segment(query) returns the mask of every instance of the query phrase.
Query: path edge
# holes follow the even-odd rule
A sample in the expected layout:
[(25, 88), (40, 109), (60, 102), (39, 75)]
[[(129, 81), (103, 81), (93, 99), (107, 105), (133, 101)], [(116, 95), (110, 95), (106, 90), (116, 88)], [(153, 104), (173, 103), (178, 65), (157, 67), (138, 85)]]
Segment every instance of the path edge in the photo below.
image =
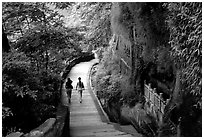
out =
[(99, 64), (99, 61), (96, 59), (92, 65), (90, 67), (88, 71), (87, 80), (88, 80), (87, 85), (88, 88), (92, 98), (93, 98), (94, 102), (96, 105), (96, 107), (99, 113), (100, 117), (102, 121), (103, 122), (109, 124), (111, 123), (108, 116), (107, 115), (105, 111), (104, 111), (100, 102), (95, 94), (94, 90), (92, 86), (91, 77), (91, 70), (92, 70), (94, 66)]

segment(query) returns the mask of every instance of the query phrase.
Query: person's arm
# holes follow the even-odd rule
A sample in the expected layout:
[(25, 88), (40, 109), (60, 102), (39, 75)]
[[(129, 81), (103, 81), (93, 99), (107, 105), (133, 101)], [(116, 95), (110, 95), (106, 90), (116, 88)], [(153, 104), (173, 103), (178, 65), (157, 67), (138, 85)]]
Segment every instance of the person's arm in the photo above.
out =
[(70, 80), (70, 85), (71, 89), (73, 89), (72, 82), (74, 81)]
[(82, 83), (83, 85), (83, 89), (85, 89), (83, 82)]

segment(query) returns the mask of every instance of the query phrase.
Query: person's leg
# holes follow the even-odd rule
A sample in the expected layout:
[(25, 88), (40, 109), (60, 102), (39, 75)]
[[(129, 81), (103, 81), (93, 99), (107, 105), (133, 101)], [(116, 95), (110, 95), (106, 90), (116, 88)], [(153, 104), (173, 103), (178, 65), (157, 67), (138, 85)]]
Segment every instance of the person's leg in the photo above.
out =
[(80, 104), (82, 101), (82, 90), (80, 90)]
[(72, 90), (70, 88), (70, 99), (69, 100), (71, 104), (71, 98)]
[(79, 100), (80, 103), (80, 90), (78, 90)]
[(71, 101), (71, 90), (68, 90), (68, 100), (70, 104)]
[(70, 90), (70, 100), (71, 98), (72, 90)]

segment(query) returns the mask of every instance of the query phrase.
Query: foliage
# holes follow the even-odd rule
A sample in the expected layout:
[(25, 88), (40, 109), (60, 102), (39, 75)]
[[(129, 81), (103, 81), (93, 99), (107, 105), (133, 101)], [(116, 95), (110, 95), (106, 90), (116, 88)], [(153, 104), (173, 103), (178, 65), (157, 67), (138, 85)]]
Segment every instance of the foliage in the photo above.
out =
[(21, 130), (24, 132), (27, 132), (36, 127), (50, 117), (54, 117), (55, 115), (56, 107), (59, 101), (59, 97), (58, 90), (60, 81), (59, 77), (52, 73), (47, 76), (38, 76), (40, 75), (32, 70), (30, 59), (26, 55), (21, 52), (20, 53), (16, 51), (12, 51), (11, 53), (3, 53), (2, 80), (2, 87), (3, 115), (3, 136), (7, 135), (11, 129), (15, 128), (16, 131)]
[[(141, 22), (144, 26), (148, 28), (148, 35), (150, 35), (146, 41), (150, 41), (156, 43), (151, 45), (157, 47), (148, 52), (153, 55), (154, 59), (150, 60), (158, 67), (165, 66), (168, 68), (165, 72), (169, 81), (174, 82), (175, 70), (182, 70), (181, 81), (181, 92), (183, 101), (178, 110), (182, 112), (177, 112), (174, 116), (182, 116), (181, 128), (183, 136), (199, 136), (202, 127), (201, 120), (202, 98), (201, 88), (202, 82), (202, 60), (201, 62), (202, 54), (202, 3), (190, 2), (185, 3), (143, 3), (137, 7), (134, 4), (131, 11), (131, 4), (122, 9), (123, 14), (120, 15), (121, 20), (123, 19), (124, 24), (128, 26), (132, 20), (133, 17)], [(134, 91), (133, 92), (130, 85), (122, 86), (128, 84), (124, 77), (119, 74), (119, 68), (116, 58), (114, 61), (114, 54), (110, 52), (112, 51), (107, 49), (98, 68), (96, 80), (99, 82), (97, 82), (99, 93), (103, 95), (109, 100), (112, 92), (117, 98), (119, 93), (120, 102), (132, 104), (142, 99)], [(141, 81), (143, 82), (145, 76), (148, 76), (149, 71), (145, 72), (146, 66), (149, 63), (144, 63), (135, 69), (144, 75), (136, 74), (136, 83)], [(168, 88), (172, 90), (176, 87), (167, 81)], [(157, 68), (158, 76), (161, 75), (163, 79), (162, 69)], [(136, 58), (135, 62), (140, 62), (140, 60)], [(188, 121), (191, 123), (192, 127), (189, 127)], [(151, 50), (149, 48), (141, 51)], [(157, 80), (161, 80), (159, 76)], [(144, 32), (140, 33), (143, 35)], [(143, 59), (145, 56), (140, 58)], [(194, 131), (198, 130), (198, 132)]]
[(13, 42), (11, 52), (7, 53), (3, 53), (2, 68), (2, 90), (3, 112), (3, 136), (7, 135), (11, 131), (16, 131), (20, 130), (24, 132), (28, 132), (32, 129), (38, 126), (48, 118), (54, 117), (59, 100), (59, 95), (60, 73), (64, 67), (63, 62), (65, 60), (70, 56), (72, 52), (76, 52), (81, 53), (77, 46), (79, 41), (83, 39), (82, 35), (78, 34), (76, 30), (65, 28), (61, 19), (62, 16), (55, 11), (50, 9), (47, 3), (27, 3), (17, 2), (11, 3), (7, 2), (2, 4), (3, 10), (3, 28), (10, 42)]
[(181, 128), (181, 136), (187, 136), (185, 137), (194, 136), (192, 137), (198, 136), (196, 137), (202, 136), (202, 110), (198, 107), (195, 105), (198, 101), (199, 98), (193, 94), (190, 94), (190, 93), (183, 97), (184, 102), (182, 103), (178, 112), (177, 112), (181, 118), (181, 124), (180, 122)]
[(120, 79), (121, 84), (121, 88), (122, 90), (121, 94), (121, 98), (123, 102), (123, 103), (129, 105), (131, 107), (135, 106), (136, 103), (139, 102), (139, 93), (134, 91), (134, 85), (130, 84), (129, 81), (129, 77), (125, 76), (122, 76), (121, 81)]
[(55, 8), (64, 9), (69, 8), (75, 3), (71, 2), (51, 2), (51, 4), (55, 6)]
[(97, 97), (106, 99), (110, 101), (116, 99), (122, 103), (130, 105), (135, 105), (135, 104), (138, 100), (138, 96), (134, 92), (134, 88), (133, 86), (129, 84), (129, 77), (120, 74), (119, 67), (119, 62), (117, 57), (113, 56), (111, 48), (109, 46), (103, 54), (103, 58), (97, 68), (98, 70), (97, 69), (95, 80), (96, 78), (96, 90), (99, 92)]
[[(37, 64), (33, 67), (37, 67), (38, 69), (43, 68), (48, 72), (49, 69), (51, 73), (52, 71), (59, 73), (63, 67), (61, 67), (63, 60), (67, 59), (71, 54), (73, 52), (81, 53), (81, 50), (79, 47), (83, 39), (84, 39), (83, 34), (78, 33), (78, 30), (74, 28), (71, 29), (64, 26), (64, 22), (62, 19), (63, 15), (59, 14), (57, 10), (50, 8), (50, 5), (54, 5), (57, 7), (61, 6), (65, 8), (66, 6), (69, 8), (70, 3), (45, 3), (31, 2), (23, 3), (19, 2), (15, 3), (11, 3), (3, 3), (3, 21), (4, 27), (8, 36), (10, 40), (16, 42), (12, 45), (17, 49), (26, 53), (27, 56), (31, 57), (32, 63)], [(19, 28), (17, 29), (9, 27), (16, 26)], [(19, 29), (21, 33), (19, 35)], [(54, 68), (53, 65), (57, 65)], [(15, 22), (15, 25), (12, 24)], [(18, 20), (18, 22), (14, 21)]]
[[(99, 97), (105, 98), (109, 98), (110, 96), (111, 91), (110, 90), (112, 88), (108, 86), (112, 86), (110, 85), (114, 84), (111, 79), (114, 75), (111, 75), (111, 74), (113, 70), (110, 70), (110, 68), (114, 68), (114, 66), (117, 70), (116, 66), (118, 65), (112, 63), (112, 67), (110, 67), (109, 62), (112, 62), (111, 58), (112, 59), (110, 55), (111, 55), (111, 49), (108, 50), (103, 53), (103, 58), (100, 65), (98, 67), (99, 70), (97, 71), (96, 76), (96, 88), (100, 93), (99, 92), (100, 96)], [(109, 91), (108, 93), (107, 90), (109, 90)]]
[(170, 32), (170, 41), (171, 49), (172, 47), (171, 53), (177, 66), (177, 68), (181, 69), (183, 74), (181, 78), (183, 84), (185, 89), (185, 90), (182, 91), (186, 93), (191, 93), (199, 98), (199, 100), (196, 105), (200, 107), (201, 107), (202, 103), (201, 99), (202, 95), (201, 91), (202, 79), (202, 70), (201, 72), (202, 64), (202, 3), (196, 2), (188, 2), (184, 3), (170, 3), (168, 4), (169, 16), (167, 20), (169, 24)]
[(85, 36), (85, 38), (81, 43), (80, 48), (85, 51), (89, 51), (93, 49), (91, 48), (102, 47), (107, 46), (111, 35), (110, 24), (110, 18), (109, 16), (112, 3), (98, 2), (77, 2), (75, 3), (71, 3), (71, 6), (67, 9), (65, 8), (62, 13), (67, 16), (66, 17), (65, 22), (66, 22), (66, 26), (72, 28), (76, 28), (79, 32)]
[[(28, 90), (28, 86), (27, 86), (30, 80), (30, 76), (28, 72), (27, 72), (30, 67), (29, 59), (24, 55), (22, 54), (24, 53), (18, 53), (14, 52), (10, 54), (9, 53), (4, 55), (3, 64), (3, 71), (2, 69), (3, 77), (3, 81), (10, 81), (8, 82), (3, 82), (5, 86), (3, 86), (3, 93), (9, 91), (7, 92), (11, 92), (17, 95), (18, 97), (19, 95), (22, 96), (26, 94), (24, 93), (28, 93), (29, 95), (36, 95), (32, 93), (29, 93), (29, 90), (26, 91), (27, 88)], [(17, 84), (19, 86), (9, 86), (13, 84)], [(12, 88), (12, 91), (10, 91), (8, 90)], [(36, 96), (32, 96), (34, 97)], [(24, 88), (21, 88), (22, 87)]]
[(89, 45), (93, 45), (95, 47), (103, 47), (108, 46), (109, 41), (111, 36), (110, 21), (110, 12), (112, 3), (104, 2), (86, 2), (88, 3), (82, 2), (84, 3), (79, 3), (77, 6), (77, 10), (82, 20), (82, 24), (84, 24), (85, 25), (87, 29), (86, 34), (87, 42)]
[(25, 32), (31, 29), (40, 27), (44, 27), (45, 31), (46, 29), (46, 27), (58, 27), (62, 25), (63, 23), (62, 18), (63, 16), (59, 14), (55, 11), (50, 9), (48, 3), (30, 2), (6, 2), (2, 4), (3, 14), (3, 25), (5, 30), (8, 35), (15, 35), (13, 36), (17, 39), (22, 36), (23, 36)]
[(166, 9), (163, 5), (163, 3), (161, 2), (155, 3), (157, 2), (145, 2), (147, 3), (143, 3), (141, 7), (140, 16), (142, 19), (143, 20), (147, 22), (148, 21), (150, 28), (151, 26), (152, 33), (154, 33), (156, 35), (164, 35), (163, 38), (167, 33), (168, 35), (168, 30), (166, 29), (167, 25), (164, 20), (167, 14)]
[[(63, 61), (67, 59), (67, 58), (71, 56), (71, 53), (75, 52), (80, 53), (81, 51), (78, 47), (78, 42), (81, 36), (74, 31), (70, 29), (66, 29), (62, 30), (51, 29), (47, 30), (47, 32), (42, 33), (41, 29), (39, 31), (35, 29), (36, 30), (31, 30), (24, 35), (17, 43), (15, 47), (22, 51), (36, 63), (38, 68), (44, 69), (51, 72), (60, 73), (63, 68)], [(65, 32), (67, 31), (68, 33)]]

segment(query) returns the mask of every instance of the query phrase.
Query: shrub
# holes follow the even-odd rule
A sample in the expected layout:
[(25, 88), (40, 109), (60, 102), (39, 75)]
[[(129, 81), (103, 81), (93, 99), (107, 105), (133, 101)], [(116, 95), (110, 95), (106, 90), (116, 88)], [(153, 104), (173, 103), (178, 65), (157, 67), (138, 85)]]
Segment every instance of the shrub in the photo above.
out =
[(135, 103), (139, 101), (139, 97), (137, 95), (134, 91), (134, 87), (135, 86), (131, 85), (130, 86), (129, 77), (124, 75), (123, 76), (120, 74), (119, 67), (119, 61), (117, 57), (112, 54), (112, 52), (111, 48), (107, 48), (107, 52), (106, 50), (103, 54), (103, 58), (97, 68), (98, 68), (97, 72), (96, 73), (96, 89), (98, 92), (98, 96), (99, 98), (103, 98), (109, 100), (109, 102), (112, 100), (116, 101), (116, 100), (121, 103), (124, 103), (130, 105), (135, 105)]
[(111, 97), (112, 92), (115, 92), (114, 89), (117, 83), (115, 82), (113, 82), (115, 77), (115, 74), (117, 74), (118, 65), (117, 64), (113, 59), (112, 61), (112, 53), (110, 48), (107, 48), (107, 52), (106, 50), (103, 54), (103, 58), (98, 66), (98, 70), (96, 74), (96, 84), (97, 82), (96, 88), (99, 93), (98, 92), (98, 97), (101, 98), (105, 98), (107, 99)]
[(54, 117), (56, 111), (56, 107), (59, 101), (59, 91), (58, 91), (60, 80), (59, 76), (53, 73), (50, 73), (45, 76), (44, 77), (43, 72), (39, 73), (33, 70), (31, 66), (30, 61), (23, 53), (15, 52), (8, 53), (3, 55), (2, 78), (2, 97), (3, 107), (2, 105), (3, 110), (2, 117), (3, 136), (5, 136), (12, 131), (16, 131), (20, 130), (24, 132), (28, 132), (32, 129), (36, 127), (46, 120), (47, 118)]

